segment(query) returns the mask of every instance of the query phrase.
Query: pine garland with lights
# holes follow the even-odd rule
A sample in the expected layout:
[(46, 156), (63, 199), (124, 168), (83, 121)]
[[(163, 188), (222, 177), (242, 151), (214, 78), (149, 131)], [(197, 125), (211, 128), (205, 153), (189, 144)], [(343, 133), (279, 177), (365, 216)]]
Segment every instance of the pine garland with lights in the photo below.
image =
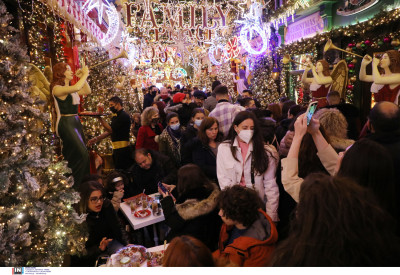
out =
[(270, 103), (277, 103), (281, 95), (280, 95), (277, 84), (276, 84), (274, 79), (271, 77), (272, 71), (271, 69), (272, 59), (268, 54), (264, 56), (259, 58), (254, 66), (254, 77), (252, 80), (252, 84), (250, 88), (253, 92), (253, 94), (265, 109)]
[[(104, 110), (108, 110), (108, 101), (111, 97), (116, 96), (120, 97), (123, 102), (123, 107), (126, 112), (131, 115), (136, 112), (140, 112), (140, 108), (141, 102), (136, 90), (131, 86), (130, 81), (126, 73), (127, 69), (118, 61), (114, 61), (98, 66), (91, 69), (88, 79), (88, 83), (91, 88), (91, 94), (85, 97), (84, 100), (83, 106), (86, 111), (97, 111), (99, 104), (104, 106)], [(105, 131), (104, 129), (97, 119), (92, 117), (83, 117), (82, 122), (86, 138), (89, 139), (99, 135)], [(98, 49), (86, 52), (88, 66), (96, 64), (109, 59), (108, 53), (103, 49)], [(101, 155), (112, 153), (111, 139), (109, 137), (94, 145), (95, 151)], [(106, 112), (110, 115), (105, 118), (111, 124), (111, 112)]]
[(11, 17), (7, 12), (4, 3), (0, 0), (0, 266), (62, 266), (65, 254), (73, 254), (79, 251), (84, 251), (85, 236), (83, 218), (78, 216), (72, 206), (80, 200), (79, 194), (72, 189), (73, 178), (64, 176), (71, 171), (64, 162), (56, 162), (53, 143), (50, 135), (44, 129), (49, 126), (49, 114), (41, 112), (40, 107), (43, 103), (38, 97), (34, 98), (30, 92), (30, 85), (27, 74), (29, 58), (26, 54), (26, 50), (20, 43), (18, 31), (9, 25)]
[(229, 89), (228, 90), (232, 102), (236, 102), (238, 95), (238, 93), (235, 88), (236, 84), (234, 83), (232, 74), (231, 63), (229, 62), (224, 62), (219, 68), (217, 72), (217, 80), (218, 80)]

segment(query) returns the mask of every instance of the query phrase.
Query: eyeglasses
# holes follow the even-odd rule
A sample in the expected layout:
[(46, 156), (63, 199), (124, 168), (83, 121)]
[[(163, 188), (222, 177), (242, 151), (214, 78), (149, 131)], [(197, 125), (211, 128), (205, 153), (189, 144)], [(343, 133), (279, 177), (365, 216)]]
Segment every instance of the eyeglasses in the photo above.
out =
[(92, 197), (89, 199), (91, 203), (97, 203), (98, 201), (102, 201), (100, 202), (104, 201), (104, 197), (102, 196), (98, 197)]

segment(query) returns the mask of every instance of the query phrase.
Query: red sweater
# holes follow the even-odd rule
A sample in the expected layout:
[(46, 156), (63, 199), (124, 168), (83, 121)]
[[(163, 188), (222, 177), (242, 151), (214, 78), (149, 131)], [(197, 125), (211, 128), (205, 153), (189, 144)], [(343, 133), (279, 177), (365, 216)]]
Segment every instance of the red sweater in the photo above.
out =
[[(136, 149), (144, 148), (149, 149), (151, 149), (157, 151), (159, 150), (159, 146), (157, 142), (155, 142), (155, 138), (156, 134), (152, 129), (150, 126), (146, 125), (140, 127), (138, 133), (136, 143)], [(162, 124), (158, 124), (161, 130), (162, 133), (163, 129)]]

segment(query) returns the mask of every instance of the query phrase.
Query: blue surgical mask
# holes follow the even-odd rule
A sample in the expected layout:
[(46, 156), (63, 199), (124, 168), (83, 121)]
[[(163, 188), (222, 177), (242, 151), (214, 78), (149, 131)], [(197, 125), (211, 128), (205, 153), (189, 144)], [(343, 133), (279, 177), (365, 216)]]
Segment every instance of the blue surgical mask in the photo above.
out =
[(199, 128), (202, 122), (202, 120), (198, 119), (196, 120), (194, 120), (194, 124), (198, 126)]
[(170, 125), (170, 127), (171, 129), (176, 131), (177, 130), (179, 129), (180, 125), (180, 123), (176, 123), (178, 124)]

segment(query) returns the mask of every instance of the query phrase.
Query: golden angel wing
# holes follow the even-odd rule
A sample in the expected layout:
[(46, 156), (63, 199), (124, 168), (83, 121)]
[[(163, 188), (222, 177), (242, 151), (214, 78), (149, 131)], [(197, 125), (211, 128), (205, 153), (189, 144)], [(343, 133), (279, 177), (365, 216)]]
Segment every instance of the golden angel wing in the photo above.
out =
[(345, 96), (346, 86), (346, 85), (348, 81), (348, 69), (347, 64), (345, 60), (341, 60), (339, 63), (338, 62), (332, 72), (331, 76), (333, 81), (331, 89), (331, 91), (335, 91), (339, 92), (339, 93), (342, 98)]
[[(47, 102), (49, 101), (50, 97), (50, 82), (40, 70), (38, 67), (33, 64), (30, 63), (31, 68), (29, 74), (29, 80), (32, 82), (33, 86), (31, 91), (34, 96), (38, 96), (43, 100)], [(50, 70), (46, 67), (45, 71), (49, 71)], [(50, 74), (52, 73), (47, 73)]]

